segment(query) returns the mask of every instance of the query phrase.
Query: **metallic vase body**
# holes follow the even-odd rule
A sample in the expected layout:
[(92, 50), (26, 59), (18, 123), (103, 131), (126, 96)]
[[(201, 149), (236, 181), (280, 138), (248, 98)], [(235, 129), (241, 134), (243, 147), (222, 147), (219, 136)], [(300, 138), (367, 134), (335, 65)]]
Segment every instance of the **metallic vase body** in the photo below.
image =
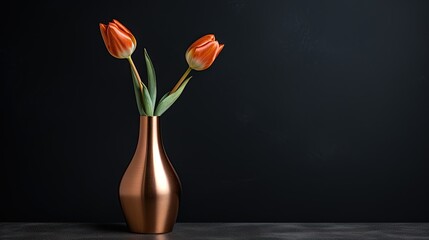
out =
[(181, 191), (181, 184), (176, 172), (170, 162), (166, 154), (162, 141), (159, 117), (154, 117), (140, 116), (140, 126), (138, 143), (134, 155), (121, 180), (119, 190), (119, 196), (123, 213), (128, 227), (131, 232), (140, 233), (166, 233), (172, 231), (178, 214)]

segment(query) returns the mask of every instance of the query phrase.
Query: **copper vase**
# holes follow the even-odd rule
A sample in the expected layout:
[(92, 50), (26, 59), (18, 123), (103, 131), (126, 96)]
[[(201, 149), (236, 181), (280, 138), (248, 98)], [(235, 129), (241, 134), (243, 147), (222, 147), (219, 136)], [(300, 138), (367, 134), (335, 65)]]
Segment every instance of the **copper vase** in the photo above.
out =
[(121, 180), (119, 190), (119, 197), (123, 213), (129, 230), (136, 233), (166, 233), (172, 231), (178, 214), (181, 191), (181, 183), (175, 170), (169, 160), (163, 146), (160, 124), (160, 117), (140, 116), (140, 122), (139, 137), (136, 149), (134, 155), (127, 168)]

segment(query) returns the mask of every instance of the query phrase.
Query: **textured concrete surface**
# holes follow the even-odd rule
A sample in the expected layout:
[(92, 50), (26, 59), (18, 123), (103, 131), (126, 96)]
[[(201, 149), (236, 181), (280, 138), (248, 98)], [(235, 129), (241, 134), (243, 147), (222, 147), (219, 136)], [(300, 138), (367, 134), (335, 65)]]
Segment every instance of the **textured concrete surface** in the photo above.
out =
[(174, 228), (173, 232), (165, 234), (136, 234), (128, 232), (126, 225), (123, 223), (64, 223), (0, 223), (0, 239), (4, 240), (11, 239), (52, 240), (56, 239), (65, 240), (115, 239), (120, 240), (201, 240), (225, 240), (229, 239), (240, 240), (247, 240), (262, 239), (266, 240), (295, 239), (303, 240), (310, 239), (327, 239), (358, 240), (373, 239), (382, 240), (387, 239), (391, 240), (400, 239), (429, 239), (429, 223), (177, 223)]

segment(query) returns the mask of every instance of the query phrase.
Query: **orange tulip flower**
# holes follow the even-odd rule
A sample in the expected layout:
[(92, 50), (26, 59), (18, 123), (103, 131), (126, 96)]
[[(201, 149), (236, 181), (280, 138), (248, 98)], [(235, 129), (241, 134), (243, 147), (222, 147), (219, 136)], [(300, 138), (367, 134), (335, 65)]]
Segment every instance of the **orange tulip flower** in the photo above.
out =
[(212, 34), (207, 34), (194, 42), (186, 51), (185, 56), (187, 62), (189, 66), (188, 68), (176, 84), (170, 93), (171, 94), (175, 92), (181, 85), (185, 79), (188, 74), (193, 70), (201, 71), (206, 69), (210, 67), (213, 63), (216, 58), (222, 50), (225, 44), (220, 44), (215, 40), (215, 36)]
[(116, 58), (121, 59), (129, 58), (135, 50), (137, 43), (135, 38), (131, 32), (123, 25), (117, 20), (113, 20), (113, 22), (111, 22), (107, 25), (101, 23), (99, 24), (101, 33), (103, 39), (107, 49), (112, 56)]
[(216, 58), (222, 50), (225, 44), (220, 44), (215, 40), (215, 36), (211, 33), (200, 38), (191, 45), (187, 50), (185, 56), (190, 68), (199, 71), (204, 70), (210, 67)]

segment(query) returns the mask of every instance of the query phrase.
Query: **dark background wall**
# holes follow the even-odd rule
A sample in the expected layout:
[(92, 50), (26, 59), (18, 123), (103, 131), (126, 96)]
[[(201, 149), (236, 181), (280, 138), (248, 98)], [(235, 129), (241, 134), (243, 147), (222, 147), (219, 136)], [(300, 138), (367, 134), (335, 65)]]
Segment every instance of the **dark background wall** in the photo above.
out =
[(297, 222), (320, 221), (429, 221), (429, 111), (429, 1), (252, 1), (232, 0), (211, 2), (191, 1), (108, 1), (77, 3), (73, 1), (47, 1), (25, 5), (10, 2), (3, 7), (1, 48), (1, 139), (1, 221), (123, 221), (117, 194), (120, 179), (135, 150), (138, 130), (138, 116), (128, 62), (110, 57), (102, 41), (98, 25), (116, 18), (128, 27), (137, 38), (138, 45), (133, 57), (141, 73), (145, 75), (143, 48), (147, 48), (156, 68), (160, 95), (170, 90), (187, 67), (184, 57), (185, 50), (195, 40), (206, 33), (214, 33), (225, 48), (211, 68), (202, 72), (191, 72), (194, 77), (178, 101), (161, 118), (166, 150), (182, 181), (183, 191), (179, 221), (240, 221), (253, 222), (272, 221)]

